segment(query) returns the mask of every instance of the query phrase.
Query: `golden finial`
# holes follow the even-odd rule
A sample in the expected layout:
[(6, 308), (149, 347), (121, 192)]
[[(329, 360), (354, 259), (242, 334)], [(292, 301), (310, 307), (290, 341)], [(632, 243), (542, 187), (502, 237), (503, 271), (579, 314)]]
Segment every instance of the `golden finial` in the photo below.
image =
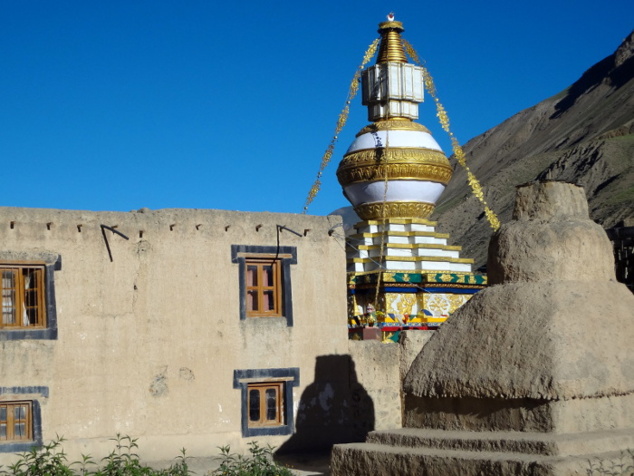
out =
[(380, 23), (378, 32), (381, 34), (381, 44), (376, 64), (388, 62), (400, 62), (405, 63), (407, 62), (400, 34), (404, 31), (402, 23), (395, 20), (394, 13), (387, 14), (387, 21)]

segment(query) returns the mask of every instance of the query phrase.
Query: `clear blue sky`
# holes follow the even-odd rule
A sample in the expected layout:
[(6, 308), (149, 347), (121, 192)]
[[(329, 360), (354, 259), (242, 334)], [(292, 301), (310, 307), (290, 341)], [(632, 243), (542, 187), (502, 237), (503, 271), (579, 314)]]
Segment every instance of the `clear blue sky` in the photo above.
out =
[[(349, 82), (368, 45), (377, 37), (377, 25), (392, 10), (405, 27), (404, 37), (413, 44), (433, 75), (457, 136), (463, 143), (523, 109), (563, 90), (593, 64), (613, 52), (634, 25), (634, 4), (631, 0), (585, 1), (373, 1), (244, 1), (240, 2), (136, 0), (17, 1), (0, 0), (0, 114), (1, 206), (10, 206), (127, 211), (140, 208), (214, 208), (253, 211), (300, 212), (346, 97)], [(309, 212), (322, 215), (347, 204), (334, 177), (337, 165), (356, 132), (366, 124), (366, 111), (357, 96), (347, 128), (342, 135), (319, 196)], [(421, 104), (421, 122), (429, 126), (447, 153), (449, 147), (435, 117), (432, 102)]]

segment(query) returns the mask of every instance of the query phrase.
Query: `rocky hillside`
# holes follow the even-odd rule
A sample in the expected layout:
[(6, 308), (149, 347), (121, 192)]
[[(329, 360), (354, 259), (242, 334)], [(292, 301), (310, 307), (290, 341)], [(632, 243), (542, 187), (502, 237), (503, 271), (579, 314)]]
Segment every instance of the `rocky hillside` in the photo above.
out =
[[(503, 222), (511, 219), (516, 185), (540, 179), (565, 180), (583, 185), (589, 200), (592, 219), (608, 228), (629, 217), (634, 217), (634, 31), (614, 53), (593, 66), (565, 91), (515, 115), (501, 124), (469, 141), (464, 147), (470, 167), (484, 186), (487, 200)], [(439, 221), (439, 230), (450, 233), (454, 242), (463, 246), (462, 256), (476, 258), (476, 268), (485, 263), (488, 243), (491, 232), (478, 201), (471, 194), (467, 185), (464, 171), (458, 166), (452, 180), (444, 193), (432, 218)]]

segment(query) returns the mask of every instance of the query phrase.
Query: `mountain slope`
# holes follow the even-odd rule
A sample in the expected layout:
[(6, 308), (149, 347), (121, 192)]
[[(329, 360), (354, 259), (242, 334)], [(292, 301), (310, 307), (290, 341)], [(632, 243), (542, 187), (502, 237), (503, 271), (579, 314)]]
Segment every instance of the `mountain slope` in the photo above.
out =
[[(544, 179), (563, 180), (584, 185), (589, 201), (591, 217), (605, 227), (610, 227), (627, 217), (634, 217), (634, 32), (632, 32), (613, 54), (593, 66), (565, 91), (515, 115), (501, 124), (469, 141), (464, 147), (471, 168), (484, 187), (487, 201), (503, 223), (511, 219), (516, 186), (530, 181)], [(439, 222), (439, 230), (450, 233), (454, 242), (463, 246), (463, 256), (476, 258), (476, 268), (485, 263), (488, 243), (491, 232), (478, 201), (470, 194), (464, 171), (458, 166), (432, 217)]]

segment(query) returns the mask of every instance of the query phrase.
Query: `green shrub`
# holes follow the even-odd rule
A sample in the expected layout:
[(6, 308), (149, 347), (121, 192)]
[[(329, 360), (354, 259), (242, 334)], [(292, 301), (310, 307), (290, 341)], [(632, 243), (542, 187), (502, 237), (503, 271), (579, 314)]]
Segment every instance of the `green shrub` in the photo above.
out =
[(249, 443), (249, 450), (250, 456), (239, 455), (230, 453), (230, 446), (220, 447), (221, 455), (218, 459), (220, 460), (220, 467), (208, 474), (212, 476), (293, 476), (293, 474), (288, 468), (278, 465), (273, 461), (272, 456), (273, 447), (269, 446), (265, 448), (260, 447), (257, 442), (253, 441)]
[(4, 475), (27, 476), (39, 476), (43, 475), (52, 476), (74, 476), (75, 474), (71, 469), (66, 456), (61, 446), (64, 438), (58, 437), (48, 444), (38, 448), (34, 448), (27, 452), (22, 454), (16, 463), (8, 467), (9, 471), (3, 470), (0, 473)]
[(50, 443), (38, 448), (33, 448), (28, 452), (21, 454), (17, 462), (9, 466), (8, 470), (0, 469), (0, 475), (25, 476), (189, 476), (191, 473), (188, 468), (184, 449), (181, 450), (181, 454), (168, 469), (156, 470), (141, 464), (138, 456), (135, 452), (138, 447), (137, 440), (126, 436), (117, 435), (115, 439), (115, 449), (102, 460), (101, 468), (90, 456), (82, 455), (82, 460), (69, 463), (62, 447), (63, 438), (58, 437)]
[(115, 448), (110, 454), (102, 459), (102, 468), (93, 473), (82, 473), (82, 475), (91, 474), (95, 476), (186, 476), (192, 473), (188, 469), (184, 447), (181, 451), (181, 455), (176, 460), (168, 469), (160, 470), (153, 469), (140, 463), (138, 454), (134, 452), (138, 449), (137, 439), (117, 434), (117, 437), (112, 440), (116, 442)]

